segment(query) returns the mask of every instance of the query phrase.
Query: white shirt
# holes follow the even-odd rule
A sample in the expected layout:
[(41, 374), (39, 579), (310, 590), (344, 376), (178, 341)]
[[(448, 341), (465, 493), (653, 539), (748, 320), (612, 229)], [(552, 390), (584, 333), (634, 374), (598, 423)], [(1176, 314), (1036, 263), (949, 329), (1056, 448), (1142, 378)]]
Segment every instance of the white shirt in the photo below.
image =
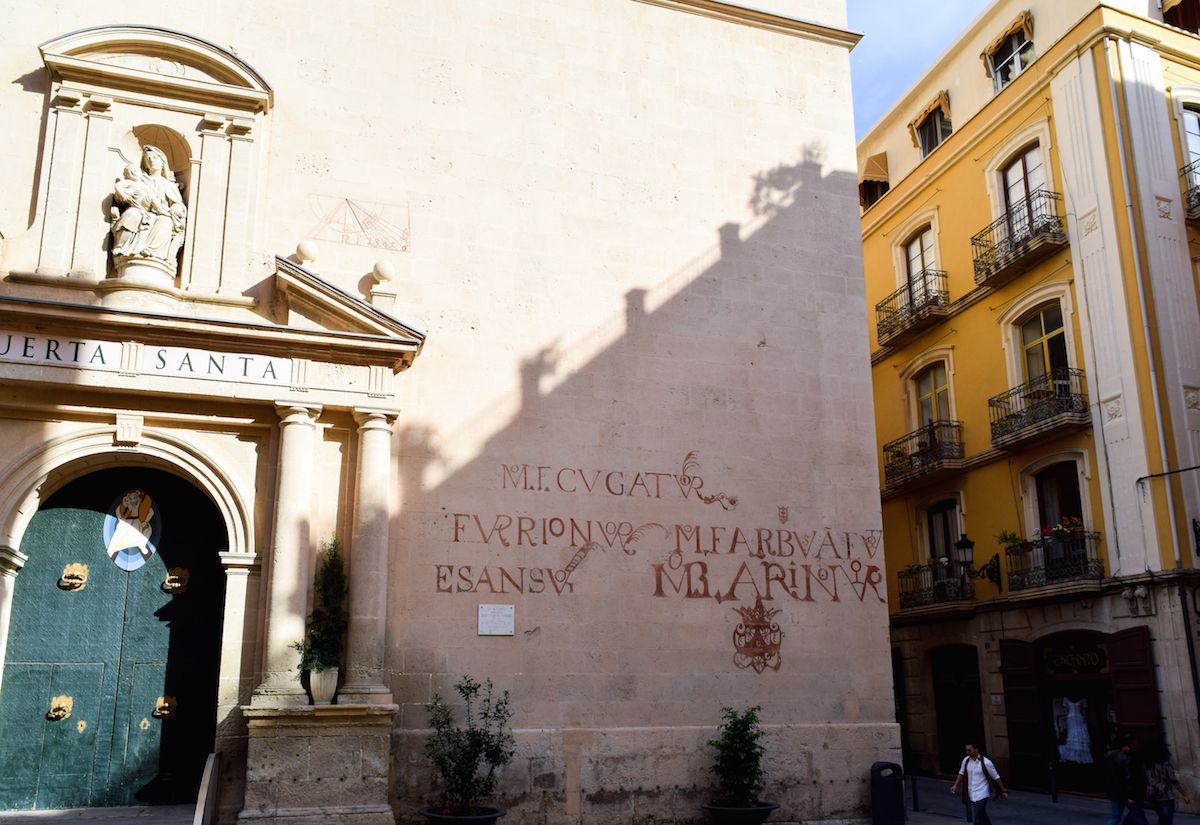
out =
[(970, 801), (979, 801), (990, 797), (990, 788), (983, 771), (985, 767), (992, 779), (998, 781), (1000, 777), (994, 765), (990, 759), (981, 755), (977, 760), (966, 756), (960, 768), (960, 775), (965, 775), (966, 783), (966, 790)]

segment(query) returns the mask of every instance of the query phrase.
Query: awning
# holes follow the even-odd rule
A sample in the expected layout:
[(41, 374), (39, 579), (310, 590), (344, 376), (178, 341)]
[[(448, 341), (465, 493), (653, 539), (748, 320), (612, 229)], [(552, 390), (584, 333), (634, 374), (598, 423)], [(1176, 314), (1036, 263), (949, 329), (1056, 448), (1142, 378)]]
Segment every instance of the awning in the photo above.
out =
[(1165, 13), (1182, 2), (1182, 0), (1162, 0), (1162, 12)]
[[(1009, 36), (1019, 31), (1023, 31), (1027, 40), (1033, 41), (1033, 20), (1031, 12), (1027, 10), (1022, 12), (995, 38), (991, 41), (980, 55), (988, 77), (992, 76), (993, 69), (991, 57)], [(1166, 10), (1168, 0), (1164, 0), (1164, 11)], [(1171, 5), (1180, 2), (1180, 0), (1174, 0)]]
[(870, 181), (889, 182), (887, 154), (886, 151), (867, 157), (859, 180)]
[(928, 104), (907, 124), (914, 146), (920, 148), (917, 131), (917, 127), (930, 115), (936, 110), (940, 108), (944, 118), (950, 119), (950, 104), (948, 90), (943, 90)]

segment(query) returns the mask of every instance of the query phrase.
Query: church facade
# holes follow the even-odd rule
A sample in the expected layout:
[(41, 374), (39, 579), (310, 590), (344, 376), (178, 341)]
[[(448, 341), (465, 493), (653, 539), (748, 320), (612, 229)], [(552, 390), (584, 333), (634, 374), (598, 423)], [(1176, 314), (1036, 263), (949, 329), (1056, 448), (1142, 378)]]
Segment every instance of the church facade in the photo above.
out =
[[(215, 822), (410, 822), (438, 793), (422, 751), (430, 701), (467, 674), (510, 692), (518, 752), (497, 785), (510, 822), (644, 822), (697, 817), (710, 785), (708, 742), (724, 708), (760, 705), (767, 734), (767, 790), (785, 820), (851, 820), (866, 811), (870, 763), (897, 757), (860, 257), (847, 55), (854, 42), (838, 0), (779, 0), (771, 12), (710, 0), (632, 0), (512, 5), (461, 0), (294, 15), (229, 2), (150, 8), (136, 24), (113, 24), (105, 9), (81, 3), (4, 20), (6, 158), (0, 207), (0, 810), (27, 810), (197, 802)], [(335, 703), (313, 705), (296, 648), (312, 610), (314, 569), (336, 541), (348, 571), (348, 626)]]

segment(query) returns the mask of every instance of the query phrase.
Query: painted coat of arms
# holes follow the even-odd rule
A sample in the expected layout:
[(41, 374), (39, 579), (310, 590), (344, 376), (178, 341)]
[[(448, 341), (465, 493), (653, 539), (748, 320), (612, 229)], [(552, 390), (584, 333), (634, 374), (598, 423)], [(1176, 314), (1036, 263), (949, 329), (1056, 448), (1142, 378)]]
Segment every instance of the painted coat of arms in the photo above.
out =
[(740, 668), (753, 668), (758, 674), (769, 668), (777, 672), (781, 666), (780, 648), (784, 634), (781, 628), (773, 619), (782, 610), (765, 608), (760, 597), (757, 597), (754, 607), (739, 607), (734, 609), (743, 619), (733, 631), (733, 640), (735, 648), (734, 663)]

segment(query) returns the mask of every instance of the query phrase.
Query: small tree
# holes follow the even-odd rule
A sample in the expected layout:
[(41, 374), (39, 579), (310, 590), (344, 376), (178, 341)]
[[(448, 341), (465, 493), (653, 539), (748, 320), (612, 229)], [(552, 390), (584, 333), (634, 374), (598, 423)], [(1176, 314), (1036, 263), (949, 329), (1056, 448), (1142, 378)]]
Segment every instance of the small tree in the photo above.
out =
[(325, 545), (323, 556), (314, 576), (314, 607), (309, 617), (303, 640), (293, 643), (292, 647), (300, 652), (299, 671), (306, 672), (335, 669), (340, 666), (343, 639), (347, 626), (345, 602), (347, 591), (347, 583), (339, 539), (335, 536)]
[(514, 753), (515, 743), (508, 725), (511, 716), (508, 691), (504, 691), (498, 699), (493, 699), (493, 685), (490, 679), (482, 684), (465, 675), (453, 688), (465, 703), (465, 726), (455, 726), (451, 709), (439, 695), (435, 695), (429, 707), (432, 735), (425, 746), (425, 754), (432, 762), (439, 776), (441, 787), (441, 804), (453, 814), (464, 814), (478, 808), (480, 800), (490, 797), (495, 789), (495, 769), (509, 763)]
[(759, 741), (763, 734), (759, 721), (760, 706), (754, 706), (740, 713), (731, 707), (722, 708), (723, 722), (716, 737), (707, 743), (717, 751), (712, 771), (718, 779), (720, 803), (736, 807), (752, 807), (758, 804), (757, 794), (763, 787), (763, 775), (761, 761), (764, 749)]

